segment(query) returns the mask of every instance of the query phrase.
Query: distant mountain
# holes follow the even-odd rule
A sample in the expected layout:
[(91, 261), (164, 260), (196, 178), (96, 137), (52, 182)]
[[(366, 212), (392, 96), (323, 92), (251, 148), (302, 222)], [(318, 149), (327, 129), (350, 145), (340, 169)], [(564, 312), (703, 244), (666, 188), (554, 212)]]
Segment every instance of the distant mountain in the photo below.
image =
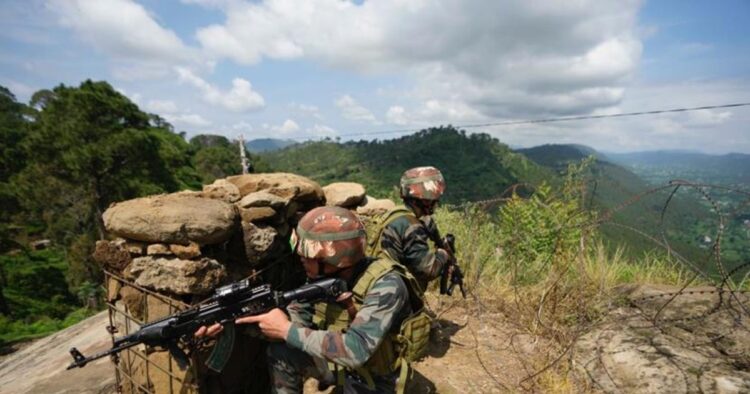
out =
[(266, 138), (261, 139), (254, 139), (247, 142), (245, 144), (247, 150), (252, 153), (258, 153), (272, 151), (284, 148), (298, 143), (297, 141), (286, 139), (284, 140), (280, 139)]
[(627, 167), (652, 183), (661, 183), (673, 179), (684, 179), (697, 182), (714, 183), (729, 185), (750, 185), (750, 154), (733, 153), (722, 155), (712, 155), (694, 152), (676, 151), (651, 151), (649, 152), (619, 153), (607, 153), (606, 157), (612, 161)]
[(438, 167), (445, 175), (448, 185), (444, 200), (449, 203), (483, 200), (497, 197), (510, 186), (522, 182), (536, 183), (556, 177), (553, 172), (538, 165), (486, 134), (468, 134), (450, 127), (441, 127), (422, 131), (418, 133), (396, 139), (384, 141), (365, 141), (341, 143), (330, 141), (308, 142), (292, 146), (285, 149), (261, 154), (261, 159), (275, 170), (292, 172), (308, 176), (323, 184), (340, 181), (353, 181), (367, 185), (369, 194), (381, 197), (390, 195), (396, 188), (403, 171), (412, 167), (430, 165)]

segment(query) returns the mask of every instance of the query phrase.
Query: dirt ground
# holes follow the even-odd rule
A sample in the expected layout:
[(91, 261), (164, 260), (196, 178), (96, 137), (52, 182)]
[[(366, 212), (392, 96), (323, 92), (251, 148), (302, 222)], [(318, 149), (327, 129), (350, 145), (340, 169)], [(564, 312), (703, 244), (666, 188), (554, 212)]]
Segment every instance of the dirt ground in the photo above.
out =
[[(443, 301), (432, 298), (429, 303), (437, 314), (437, 323), (431, 339), (427, 357), (413, 365), (415, 372), (408, 392), (418, 393), (460, 393), (471, 392), (494, 393), (519, 391), (516, 384), (533, 370), (527, 372), (522, 361), (524, 354), (530, 354), (537, 350), (536, 345), (520, 335), (511, 335), (512, 330), (499, 313), (484, 311), (478, 305), (457, 299)], [(85, 353), (106, 348), (109, 343), (109, 337), (103, 327), (107, 325), (105, 312), (67, 329), (31, 343), (22, 344), (23, 349), (0, 358), (0, 394), (41, 393), (108, 393), (113, 391), (114, 376), (112, 364), (105, 358), (82, 369), (67, 371), (63, 368), (70, 362), (69, 346), (77, 346)], [(305, 393), (318, 393), (311, 382), (306, 387)]]

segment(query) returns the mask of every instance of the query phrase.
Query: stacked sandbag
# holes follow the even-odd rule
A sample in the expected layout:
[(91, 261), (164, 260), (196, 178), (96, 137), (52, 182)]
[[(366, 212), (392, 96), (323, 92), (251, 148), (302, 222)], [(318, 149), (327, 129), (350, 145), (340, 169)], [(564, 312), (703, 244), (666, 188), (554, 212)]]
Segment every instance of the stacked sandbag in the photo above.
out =
[[(325, 195), (318, 184), (306, 178), (292, 174), (275, 173), (241, 175), (218, 180), (199, 192), (189, 191), (139, 198), (114, 204), (103, 214), (104, 227), (116, 239), (97, 242), (93, 257), (108, 271), (124, 279), (111, 278), (107, 284), (107, 300), (123, 313), (141, 321), (152, 321), (176, 312), (181, 301), (191, 304), (206, 298), (218, 286), (261, 272), (258, 282), (269, 282), (277, 288), (299, 285), (304, 279), (300, 265), (291, 251), (288, 241), (291, 230), (305, 211), (325, 204)], [(141, 358), (130, 355), (122, 360), (133, 380), (155, 393), (170, 392), (160, 389), (171, 385), (174, 392), (175, 380), (158, 368), (149, 368)], [(192, 377), (194, 386), (208, 384), (212, 387), (247, 387), (249, 379), (246, 369), (214, 376), (207, 380), (202, 377)], [(148, 359), (159, 366), (169, 366), (173, 374), (179, 375), (179, 368), (168, 363), (167, 353), (149, 350)], [(120, 315), (114, 322), (120, 334), (138, 329)], [(262, 348), (249, 339), (237, 342), (234, 349), (244, 349), (262, 353)], [(232, 358), (249, 356), (232, 354)]]

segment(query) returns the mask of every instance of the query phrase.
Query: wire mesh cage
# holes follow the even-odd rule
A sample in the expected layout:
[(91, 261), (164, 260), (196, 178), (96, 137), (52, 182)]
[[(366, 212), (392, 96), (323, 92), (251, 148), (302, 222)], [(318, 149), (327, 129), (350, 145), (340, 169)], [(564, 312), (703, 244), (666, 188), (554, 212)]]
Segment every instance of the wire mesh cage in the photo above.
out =
[[(197, 355), (192, 355), (190, 366), (185, 370), (180, 369), (174, 359), (166, 349), (156, 349), (140, 345), (122, 351), (114, 360), (116, 381), (119, 393), (147, 393), (151, 394), (174, 393), (200, 393)], [(144, 324), (170, 315), (188, 308), (188, 304), (142, 287), (111, 272), (105, 271), (105, 278), (107, 286), (107, 302), (109, 314), (109, 331), (114, 342), (115, 337), (128, 335), (136, 331)]]

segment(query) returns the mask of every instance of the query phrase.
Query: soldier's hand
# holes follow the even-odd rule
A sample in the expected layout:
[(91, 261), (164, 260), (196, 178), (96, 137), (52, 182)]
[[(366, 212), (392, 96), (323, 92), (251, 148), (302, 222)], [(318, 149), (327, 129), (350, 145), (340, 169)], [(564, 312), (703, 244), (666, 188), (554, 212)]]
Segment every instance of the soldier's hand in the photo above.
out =
[(287, 315), (280, 308), (276, 308), (266, 313), (259, 315), (242, 317), (235, 320), (235, 324), (244, 324), (257, 323), (261, 331), (267, 338), (272, 339), (286, 340), (286, 339), (291, 323)]
[(214, 337), (223, 331), (223, 327), (221, 324), (217, 323), (210, 326), (202, 326), (194, 333), (194, 337), (201, 338), (205, 336)]

